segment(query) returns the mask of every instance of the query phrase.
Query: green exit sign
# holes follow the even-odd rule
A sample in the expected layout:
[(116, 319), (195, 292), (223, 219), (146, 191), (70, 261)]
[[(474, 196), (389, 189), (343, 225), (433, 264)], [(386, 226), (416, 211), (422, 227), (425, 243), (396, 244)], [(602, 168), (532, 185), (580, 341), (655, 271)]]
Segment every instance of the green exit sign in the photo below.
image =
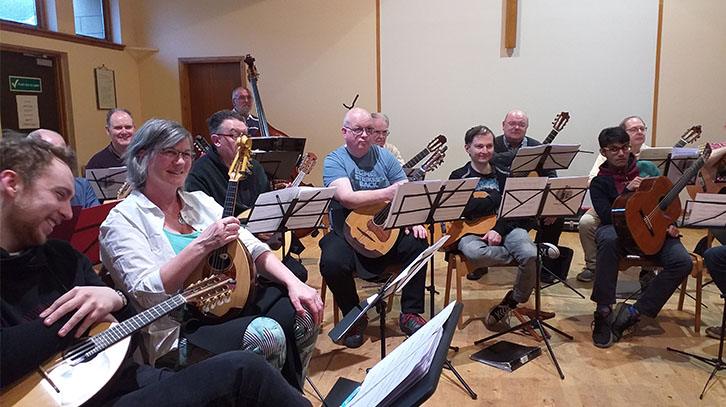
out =
[(10, 87), (10, 91), (15, 92), (27, 92), (42, 93), (42, 87), (41, 78), (28, 77), (18, 76), (13, 76), (9, 76)]

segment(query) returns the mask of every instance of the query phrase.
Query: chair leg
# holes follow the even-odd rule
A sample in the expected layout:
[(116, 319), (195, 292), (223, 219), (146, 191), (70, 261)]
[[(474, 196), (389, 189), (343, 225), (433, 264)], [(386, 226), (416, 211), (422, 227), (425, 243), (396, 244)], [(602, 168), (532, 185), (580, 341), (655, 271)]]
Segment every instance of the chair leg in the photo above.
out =
[(696, 287), (696, 300), (695, 321), (695, 332), (700, 334), (701, 318), (702, 296), (702, 272), (697, 274), (696, 279), (697, 284)]
[(339, 308), (336, 301), (334, 295), (333, 298), (333, 312), (334, 322), (334, 326), (337, 326), (339, 322), (340, 318), (339, 313)]
[(686, 277), (682, 283), (680, 289), (678, 305), (678, 310), (682, 312), (683, 308), (684, 300), (689, 276), (686, 276)]
[[(456, 280), (457, 303), (463, 303), (462, 296), (462, 285), (461, 270), (466, 271), (465, 261), (463, 256), (455, 256)], [(463, 311), (459, 318), (458, 329), (463, 329)]]
[(452, 254), (447, 264), (447, 272), (445, 290), (444, 304), (447, 305), (450, 299), (450, 294), (452, 275), (452, 271), (455, 271), (455, 261)]

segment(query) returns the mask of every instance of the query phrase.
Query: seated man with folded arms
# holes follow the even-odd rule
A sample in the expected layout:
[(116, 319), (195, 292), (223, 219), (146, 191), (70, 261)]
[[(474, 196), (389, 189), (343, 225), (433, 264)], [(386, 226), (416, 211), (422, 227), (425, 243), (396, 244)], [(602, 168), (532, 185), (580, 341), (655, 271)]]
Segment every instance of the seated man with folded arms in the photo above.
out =
[[(66, 242), (47, 238), (54, 226), (72, 215), (70, 201), (73, 194), (73, 179), (70, 167), (76, 165), (73, 151), (32, 138), (0, 140), (0, 312), (2, 320), (0, 331), (0, 391), (3, 395), (54, 355), (70, 346), (96, 322), (124, 320), (135, 314), (123, 294), (104, 285), (93, 269), (89, 260)], [(267, 363), (264, 358), (251, 352), (238, 350), (216, 356), (177, 372), (138, 364), (128, 356), (123, 360), (114, 377), (87, 402), (84, 406), (268, 406), (310, 406), (309, 402), (282, 378), (280, 373)]]
[[(510, 263), (515, 260), (518, 265), (518, 272), (513, 287), (499, 304), (490, 309), (485, 320), (486, 327), (492, 328), (520, 304), (528, 301), (536, 283), (536, 266), (537, 248), (527, 233), (535, 223), (527, 220), (507, 220), (499, 219), (493, 228), (483, 235), (467, 234), (458, 241), (458, 248), (476, 267), (485, 267)], [(475, 177), (480, 178), (475, 191), (488, 193), (487, 197), (473, 197), (468, 203), (463, 213), (466, 219), (473, 220), (496, 213), (502, 198), (506, 177), (502, 171), (498, 171), (490, 161), (494, 151), (494, 136), (490, 129), (480, 124), (468, 130), (465, 135), (465, 149), (470, 158), (470, 162), (450, 174), (449, 179), (459, 179)], [(545, 257), (556, 258), (559, 254), (557, 247), (548, 243), (543, 243)]]
[(639, 174), (636, 156), (630, 152), (629, 135), (622, 127), (610, 127), (602, 130), (598, 138), (601, 154), (606, 157), (606, 162), (602, 165), (598, 176), (593, 179), (590, 185), (590, 191), (593, 204), (601, 223), (595, 234), (597, 249), (596, 271), (591, 298), (596, 304), (594, 315), (593, 344), (598, 347), (605, 348), (620, 340), (626, 330), (637, 323), (641, 314), (654, 319), (675, 290), (690, 273), (692, 266), (691, 257), (680, 241), (678, 229), (673, 225), (668, 225), (665, 241), (661, 249), (655, 256), (663, 267), (662, 271), (649, 283), (637, 301), (632, 306), (625, 303), (618, 304), (613, 314), (611, 306), (616, 302), (616, 291), (619, 261), (627, 254), (627, 248), (623, 246), (611, 221), (611, 212), (614, 201), (620, 195), (637, 190), (643, 178)]
[[(596, 267), (597, 248), (595, 244), (595, 232), (600, 222), (599, 218), (594, 208), (590, 208), (580, 219), (578, 225), (578, 230), (581, 243), (584, 252), (585, 266), (581, 272), (576, 276), (577, 280), (585, 282), (589, 282), (593, 280)], [(622, 120), (619, 126), (628, 133), (630, 139), (629, 143), (632, 153), (638, 158), (641, 150), (649, 148), (645, 143), (646, 134), (647, 128), (641, 118), (637, 116), (629, 116)], [(641, 177), (656, 176), (662, 175), (659, 169), (653, 165), (644, 166), (642, 161), (637, 162)], [(602, 155), (598, 155), (589, 175), (590, 181), (600, 172), (600, 166), (606, 162), (606, 158)], [(641, 273), (641, 282), (644, 287), (654, 276), (653, 271), (645, 268)]]
[[(379, 258), (369, 258), (359, 253), (346, 241), (343, 228), (346, 218), (352, 210), (392, 199), (400, 184), (407, 181), (402, 168), (391, 152), (371, 142), (374, 130), (370, 112), (360, 108), (352, 108), (345, 116), (341, 132), (346, 144), (331, 152), (325, 159), (323, 172), (324, 186), (337, 187), (330, 211), (332, 231), (321, 239), (320, 271), (344, 315), (353, 309), (360, 301), (353, 276), (354, 270), (363, 279), (376, 279), (388, 265), (399, 263), (404, 267), (412, 262), (427, 246), (425, 229), (419, 225), (404, 229), (389, 252)], [(404, 333), (411, 335), (427, 322), (419, 315), (424, 312), (424, 297), (426, 270), (425, 265), (407, 284), (402, 290), (399, 326)], [(367, 318), (363, 317), (348, 331), (342, 342), (349, 348), (361, 347), (364, 339), (363, 334), (367, 325)]]

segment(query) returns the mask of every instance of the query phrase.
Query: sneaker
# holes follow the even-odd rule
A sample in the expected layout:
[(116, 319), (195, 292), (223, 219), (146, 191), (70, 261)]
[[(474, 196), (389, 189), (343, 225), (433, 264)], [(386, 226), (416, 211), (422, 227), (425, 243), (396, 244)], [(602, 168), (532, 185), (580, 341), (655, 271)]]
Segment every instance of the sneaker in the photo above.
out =
[(639, 322), (639, 318), (630, 311), (630, 306), (624, 302), (619, 304), (618, 303), (614, 312), (614, 318), (612, 321), (612, 325), (611, 329), (614, 341), (619, 341), (623, 335), (625, 331), (634, 326)]
[(595, 311), (594, 314), (592, 338), (594, 346), (601, 348), (607, 348), (611, 346), (613, 342), (613, 334), (611, 328), (612, 311), (606, 314), (599, 311)]
[(496, 325), (501, 321), (508, 316), (511, 311), (517, 307), (517, 303), (512, 297), (514, 293), (510, 290), (506, 295), (502, 302), (492, 308), (487, 315), (485, 319), (485, 323), (486, 327), (490, 329)]
[(475, 270), (467, 274), (466, 277), (469, 280), (478, 280), (484, 275), (488, 273), (488, 268), (484, 267), (480, 268), (478, 268)]
[(343, 343), (347, 348), (354, 349), (362, 346), (364, 339), (364, 332), (368, 324), (368, 319), (367, 315), (363, 315), (349, 331), (345, 335), (343, 339)]
[(645, 291), (650, 282), (656, 277), (655, 271), (651, 269), (642, 269), (639, 275), (639, 282), (641, 286), (641, 291)]
[(585, 268), (583, 268), (581, 272), (577, 274), (576, 278), (578, 281), (585, 282), (589, 282), (593, 281), (595, 273), (595, 271), (591, 269)]
[(560, 252), (557, 246), (550, 243), (539, 243), (540, 254), (542, 258), (552, 259), (556, 259), (560, 256)]
[(399, 322), (400, 329), (407, 335), (409, 336), (413, 334), (423, 326), (426, 322), (426, 320), (418, 314), (413, 313), (409, 313), (405, 314), (401, 313), (400, 315)]
[(707, 327), (705, 331), (707, 336), (717, 339), (721, 340), (721, 332), (720, 327), (716, 326), (711, 326), (713, 327)]

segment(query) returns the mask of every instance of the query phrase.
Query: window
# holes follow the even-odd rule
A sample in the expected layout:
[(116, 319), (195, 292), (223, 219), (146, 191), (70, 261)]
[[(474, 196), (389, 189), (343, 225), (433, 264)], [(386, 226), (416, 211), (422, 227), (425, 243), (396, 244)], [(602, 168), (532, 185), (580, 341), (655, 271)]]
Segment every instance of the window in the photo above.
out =
[(36, 8), (36, 0), (2, 0), (0, 3), (0, 19), (20, 23), (34, 26), (38, 26), (38, 14)]
[(76, 34), (101, 39), (107, 39), (105, 25), (104, 0), (73, 0), (73, 5), (75, 21), (75, 26)]

